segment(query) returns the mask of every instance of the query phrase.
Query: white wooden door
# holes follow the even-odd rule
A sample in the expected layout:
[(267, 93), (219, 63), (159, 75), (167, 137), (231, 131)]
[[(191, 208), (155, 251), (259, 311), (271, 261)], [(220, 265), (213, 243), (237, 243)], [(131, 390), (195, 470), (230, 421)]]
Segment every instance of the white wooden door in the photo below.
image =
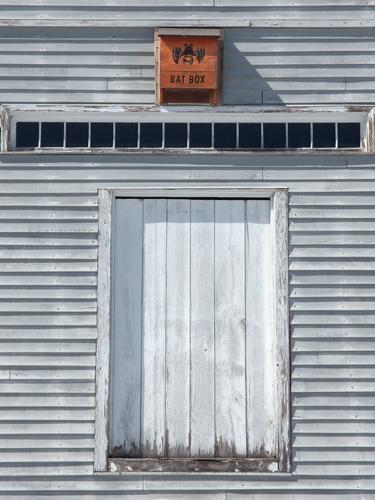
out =
[(117, 199), (115, 209), (113, 319), (111, 358), (110, 455), (128, 457), (270, 457), (277, 455), (277, 439), (275, 383), (276, 369), (273, 315), (272, 246), (270, 234), (270, 200), (128, 199)]

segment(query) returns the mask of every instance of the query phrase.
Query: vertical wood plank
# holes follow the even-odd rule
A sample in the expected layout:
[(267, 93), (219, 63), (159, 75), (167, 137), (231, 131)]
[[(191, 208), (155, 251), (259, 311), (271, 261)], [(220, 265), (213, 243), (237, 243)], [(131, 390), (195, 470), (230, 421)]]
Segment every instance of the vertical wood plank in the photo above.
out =
[(270, 200), (247, 200), (246, 205), (246, 320), (247, 414), (248, 456), (255, 457), (274, 456), (277, 452), (276, 390), (276, 352), (274, 326), (273, 266), (271, 260), (270, 217)]
[(111, 420), (112, 456), (140, 456), (141, 388), (142, 352), (142, 257), (143, 235), (143, 205), (142, 200), (132, 199), (117, 199), (116, 204), (115, 227), (114, 305), (114, 334), (112, 340), (112, 407)]
[(216, 454), (221, 457), (246, 456), (246, 419), (245, 382), (246, 378), (245, 357), (245, 238), (244, 230), (245, 210), (244, 201), (231, 201), (221, 200), (215, 202), (215, 405), (216, 427)]
[(190, 405), (190, 200), (171, 200), (167, 202), (168, 206), (167, 223), (167, 322), (166, 355), (167, 372), (166, 385), (166, 436), (168, 447), (167, 453), (169, 457), (184, 457), (189, 456)]
[(94, 470), (100, 472), (105, 471), (107, 466), (108, 438), (109, 434), (108, 429), (109, 380), (110, 362), (111, 309), (111, 237), (112, 215), (112, 203), (113, 197), (111, 192), (107, 190), (99, 190), (99, 239), (98, 262), (98, 298), (98, 318), (97, 323), (98, 331), (97, 348), (96, 371), (96, 402)]
[(287, 472), (291, 470), (291, 450), (290, 389), (291, 374), (290, 355), (289, 290), (289, 280), (288, 217), (288, 191), (276, 191), (273, 197), (272, 221), (275, 253), (273, 258), (275, 262), (275, 320), (277, 351), (277, 405), (278, 439), (279, 471)]
[(143, 371), (142, 410), (142, 429), (143, 457), (165, 456), (165, 386), (166, 368), (165, 363), (166, 287), (166, 200), (160, 199), (144, 199), (144, 205), (143, 284)]
[(215, 438), (214, 425), (214, 332), (215, 325), (214, 282), (214, 200), (191, 200), (191, 207), (191, 425), (191, 457), (209, 457), (214, 455), (214, 442)]

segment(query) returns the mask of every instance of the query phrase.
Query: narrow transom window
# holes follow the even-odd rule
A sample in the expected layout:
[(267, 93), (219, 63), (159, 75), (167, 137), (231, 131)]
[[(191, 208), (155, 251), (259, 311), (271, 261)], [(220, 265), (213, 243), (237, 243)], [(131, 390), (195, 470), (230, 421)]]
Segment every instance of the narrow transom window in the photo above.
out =
[(12, 143), (14, 149), (23, 150), (43, 149), (70, 150), (77, 148), (98, 149), (105, 148), (109, 151), (136, 150), (144, 149), (167, 150), (190, 149), (234, 151), (307, 150), (328, 149), (332, 150), (345, 149), (359, 150), (366, 145), (365, 135), (366, 129), (360, 121), (290, 121), (245, 121), (241, 115), (241, 120), (221, 120), (221, 114), (216, 114), (212, 120), (206, 120), (206, 115), (201, 115), (205, 120), (173, 120), (174, 116), (168, 116), (168, 120), (154, 120), (130, 121), (60, 121), (18, 121), (12, 129)]

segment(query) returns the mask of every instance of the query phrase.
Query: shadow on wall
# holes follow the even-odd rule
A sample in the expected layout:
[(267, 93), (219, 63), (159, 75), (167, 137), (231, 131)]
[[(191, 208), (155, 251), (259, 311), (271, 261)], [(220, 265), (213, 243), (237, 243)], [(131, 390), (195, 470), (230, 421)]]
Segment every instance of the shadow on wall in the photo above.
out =
[[(270, 86), (266, 79), (262, 77), (251, 62), (251, 39), (246, 41), (236, 36), (239, 30), (227, 30), (224, 37), (223, 60), (223, 104), (228, 105), (256, 105), (269, 104), (271, 93), (272, 95), (272, 105), (284, 104), (282, 100)], [(247, 46), (245, 50), (240, 50), (237, 45)], [(266, 91), (268, 95), (268, 103), (265, 99)], [(252, 53), (259, 59), (259, 53)], [(242, 44), (237, 44), (238, 40)]]

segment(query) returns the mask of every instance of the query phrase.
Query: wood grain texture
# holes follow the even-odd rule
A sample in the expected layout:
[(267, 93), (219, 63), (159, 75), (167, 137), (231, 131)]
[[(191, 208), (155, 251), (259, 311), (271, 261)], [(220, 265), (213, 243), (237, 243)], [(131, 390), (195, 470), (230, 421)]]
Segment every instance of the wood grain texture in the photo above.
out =
[(274, 240), (275, 282), (275, 313), (276, 341), (278, 346), (277, 355), (277, 364), (278, 370), (277, 383), (277, 416), (279, 428), (278, 431), (279, 441), (278, 445), (279, 463), (280, 470), (287, 472), (291, 470), (290, 411), (290, 372), (291, 368), (290, 361), (289, 298), (288, 257), (288, 191), (277, 191), (273, 196)]
[(189, 456), (190, 434), (190, 200), (167, 200), (167, 287), (166, 310), (166, 362), (167, 366), (166, 381), (166, 434), (167, 446), (166, 453), (169, 458)]
[(215, 429), (213, 423), (215, 419), (215, 300), (215, 268), (214, 264), (215, 212), (215, 202), (211, 200), (191, 200), (191, 289), (190, 293), (191, 307), (191, 417), (190, 425), (191, 439), (191, 457), (208, 457), (214, 455)]
[(255, 456), (277, 456), (277, 419), (276, 396), (277, 392), (276, 383), (277, 376), (276, 361), (277, 348), (275, 335), (274, 314), (273, 258), (271, 245), (270, 200), (255, 200), (246, 202), (246, 341), (246, 360), (247, 420), (247, 438), (248, 454)]
[(97, 319), (98, 329), (96, 370), (96, 405), (95, 438), (94, 471), (102, 471), (106, 470), (106, 464), (108, 444), (108, 415), (110, 344), (111, 320), (111, 236), (112, 214), (112, 193), (106, 190), (100, 190), (99, 195), (100, 216), (99, 223), (99, 251), (98, 260), (99, 264), (98, 273), (98, 293), (103, 300), (98, 307)]
[[(240, 200), (188, 199), (176, 196), (168, 199), (119, 199), (115, 230), (121, 235), (115, 241), (115, 287), (114, 344), (117, 352), (112, 361), (114, 377), (112, 396), (116, 401), (111, 408), (113, 412), (112, 423), (117, 426), (110, 456), (131, 458), (135, 456), (164, 458), (235, 457), (274, 458), (277, 454), (277, 411), (275, 397), (276, 378), (275, 339), (273, 321), (273, 289), (271, 257), (270, 200)], [(230, 190), (220, 193), (228, 197), (232, 194)], [(219, 191), (213, 190), (211, 194), (217, 196)]]
[[(127, 497), (130, 488), (134, 495), (171, 495), (177, 497), (200, 495), (210, 499), (220, 490), (223, 498), (236, 495), (282, 498), (335, 498), (355, 500), (370, 495), (373, 488), (373, 464), (356, 454), (345, 453), (345, 463), (332, 454), (324, 464), (300, 453), (292, 475), (247, 475), (231, 474), (224, 477), (148, 476), (143, 478), (128, 476), (125, 480), (92, 476), (92, 465), (35, 464), (28, 460), (27, 449), (61, 443), (62, 448), (73, 449), (75, 440), (85, 448), (93, 442), (93, 426), (82, 427), (73, 422), (64, 427), (53, 419), (61, 411), (68, 412), (76, 408), (82, 417), (96, 408), (93, 394), (5, 393), (0, 398), (1, 410), (9, 413), (11, 419), (24, 408), (38, 417), (45, 407), (51, 420), (31, 426), (3, 427), (10, 432), (9, 447), (24, 446), (25, 465), (1, 465), (1, 491), (14, 498), (30, 496), (30, 490), (37, 495), (78, 498), (83, 495), (97, 499), (116, 491)], [(293, 310), (292, 343), (301, 338), (302, 343), (295, 344), (291, 361), (294, 370), (299, 370), (301, 382), (292, 392), (293, 442), (296, 449), (322, 448), (332, 453), (341, 446), (365, 452), (372, 446), (374, 398), (371, 391), (361, 392), (359, 383), (370, 385), (373, 377), (373, 353), (370, 346), (374, 328), (373, 315), (356, 309), (349, 316), (328, 310), (312, 312), (307, 318), (303, 310)], [(373, 181), (332, 178), (328, 169), (343, 169), (354, 164), (358, 172), (368, 172), (375, 164), (373, 155), (320, 155), (305, 157), (301, 155), (254, 155), (243, 157), (230, 155), (168, 156), (168, 165), (173, 164), (176, 171), (175, 182), (185, 187), (185, 194), (199, 183), (187, 179), (186, 172), (202, 168), (205, 190), (212, 184), (223, 188), (229, 184), (240, 189), (242, 182), (235, 177), (240, 168), (259, 172), (294, 167), (299, 175), (287, 180), (270, 176), (266, 182), (252, 180), (248, 185), (257, 187), (288, 186), (290, 190), (290, 205), (302, 207), (305, 212), (316, 206), (322, 207), (314, 222), (307, 216), (303, 231), (290, 229), (289, 253), (298, 251), (293, 258), (303, 260), (301, 250), (318, 247), (327, 251), (331, 248), (370, 250), (375, 242), (373, 230), (344, 231), (332, 225), (328, 231), (322, 231), (331, 207), (340, 208), (351, 220), (356, 205), (364, 209), (363, 229), (372, 219), (366, 208), (373, 206)], [(61, 372), (92, 371), (95, 366), (95, 357), (91, 354), (59, 353), (46, 341), (44, 349), (51, 347), (52, 352), (29, 353), (29, 341), (55, 339), (61, 343), (64, 338), (79, 344), (83, 338), (96, 340), (96, 324), (88, 325), (86, 313), (48, 314), (47, 318), (39, 314), (20, 314), (16, 312), (1, 321), (0, 337), (18, 345), (19, 352), (1, 354), (1, 370), (27, 371), (27, 376), (46, 370), (46, 378), (61, 376)], [(101, 182), (109, 187), (113, 181), (86, 181), (89, 170), (97, 164), (110, 171), (115, 161), (109, 155), (70, 157), (27, 155), (18, 156), (3, 155), (1, 169), (8, 170), (20, 164), (37, 175), (26, 182), (21, 178), (3, 184), (4, 206), (13, 198), (14, 204), (32, 206), (31, 197), (42, 200), (48, 196), (77, 198), (77, 203), (91, 203)], [(361, 296), (366, 288), (370, 294), (375, 284), (373, 272), (337, 269), (337, 263), (347, 262), (331, 254), (325, 270), (291, 270), (292, 291), (297, 288), (319, 307), (330, 302), (322, 300), (322, 293), (349, 295), (354, 307), (363, 307)], [(73, 273), (1, 273), (3, 301), (7, 290), (14, 294), (18, 287), (45, 294), (50, 286), (54, 291), (96, 286), (97, 274), (77, 270)], [(9, 230), (0, 236), (1, 249), (46, 248), (83, 246), (96, 247), (97, 233), (64, 233), (41, 231), (37, 234), (18, 232), (18, 227), (5, 220)], [(115, 162), (126, 169), (129, 164), (136, 165), (139, 177), (116, 182), (116, 186), (135, 185), (162, 186), (162, 181), (143, 180), (143, 168), (158, 169), (166, 160), (165, 156), (120, 155)], [(76, 182), (48, 180), (48, 170), (64, 169), (70, 165), (81, 174)], [(309, 179), (312, 168), (319, 170), (319, 177)], [(207, 175), (208, 169), (215, 169), (215, 178)], [(364, 258), (350, 257), (351, 261), (360, 263)], [(334, 392), (329, 390), (329, 382), (336, 383)], [(45, 183), (40, 181), (41, 170), (45, 172)], [(333, 212), (333, 222), (337, 222), (337, 212)], [(351, 390), (336, 392), (339, 387)], [(168, 179), (168, 171), (164, 171), (164, 178)], [(356, 383), (350, 388), (350, 378)], [(297, 420), (304, 423), (299, 429)], [(33, 414), (26, 413), (27, 421)]]
[[(3, 104), (53, 103), (57, 104), (74, 103), (144, 105), (155, 105), (154, 34), (153, 27), (164, 26), (193, 25), (225, 27), (223, 52), (222, 103), (227, 105), (282, 104), (290, 105), (329, 104), (374, 104), (375, 100), (372, 84), (375, 73), (372, 57), (374, 43), (373, 24), (368, 6), (350, 3), (346, 7), (329, 5), (317, 7), (302, 5), (293, 9), (285, 5), (277, 9), (271, 6), (225, 7), (211, 8), (212, 19), (207, 11), (195, 10), (193, 6), (188, 6), (188, 20), (182, 7), (163, 9), (151, 16), (147, 7), (138, 8), (140, 18), (132, 18), (126, 7), (85, 9), (89, 18), (79, 19), (82, 10), (75, 11), (77, 5), (68, 7), (66, 13), (75, 12), (76, 16), (66, 19), (53, 19), (45, 14), (27, 19), (31, 11), (42, 13), (46, 6), (29, 6), (22, 18), (10, 20), (0, 18), (1, 43), (0, 56), (1, 95)], [(56, 6), (47, 9), (50, 14), (56, 11)], [(3, 144), (9, 144), (8, 133)], [(362, 13), (360, 18), (355, 17), (355, 12)], [(106, 11), (108, 18), (101, 18)], [(80, 29), (83, 22), (86, 29)]]
[(223, 457), (239, 457), (246, 456), (246, 369), (245, 346), (246, 325), (245, 312), (245, 284), (244, 273), (245, 251), (245, 205), (244, 201), (220, 201), (215, 201), (215, 438), (216, 456)]
[(144, 207), (143, 276), (143, 361), (142, 368), (143, 372), (142, 397), (142, 436), (143, 454), (152, 457), (164, 456), (166, 445), (165, 437), (166, 421), (165, 403), (166, 393), (166, 309), (167, 275), (167, 200), (147, 199), (143, 201)]
[(143, 262), (143, 204), (141, 200), (117, 199), (115, 205), (113, 283), (113, 320), (118, 334), (112, 336), (111, 349), (111, 417), (110, 427), (111, 449), (114, 456), (123, 453), (135, 457), (141, 455), (141, 435), (142, 415), (141, 411), (143, 342), (142, 341)]

